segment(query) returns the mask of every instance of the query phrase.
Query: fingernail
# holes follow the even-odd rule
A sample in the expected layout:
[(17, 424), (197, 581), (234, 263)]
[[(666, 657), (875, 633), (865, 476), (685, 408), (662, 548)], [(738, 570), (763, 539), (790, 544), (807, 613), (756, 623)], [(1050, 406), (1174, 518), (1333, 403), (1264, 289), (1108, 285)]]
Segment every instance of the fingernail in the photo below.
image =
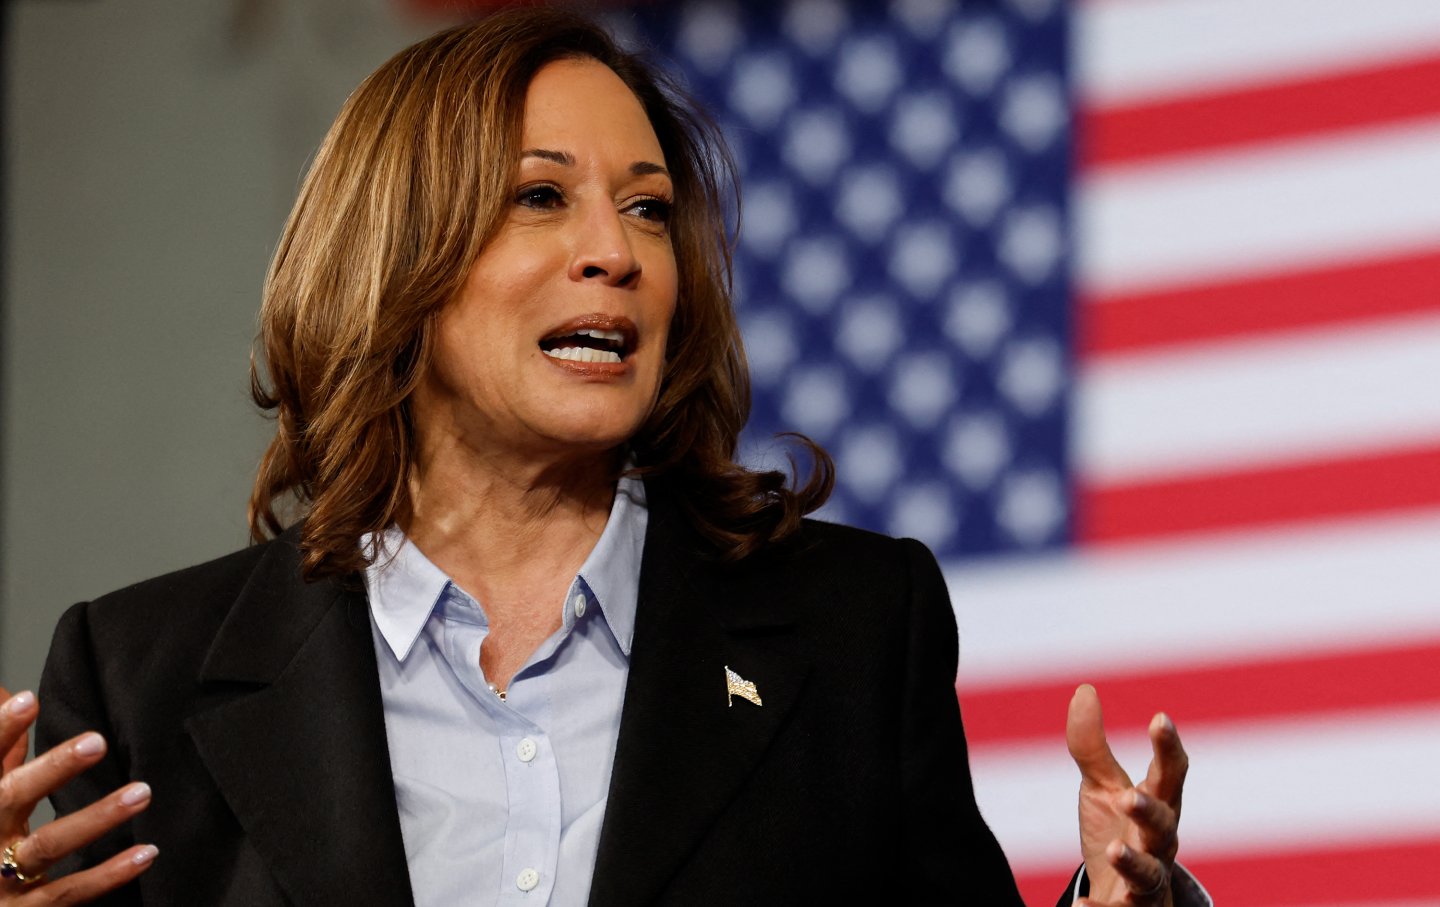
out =
[(151, 795), (151, 789), (148, 784), (142, 782), (131, 785), (123, 792), (120, 799), (123, 804), (127, 806), (136, 806), (150, 799)]
[(1168, 714), (1162, 712), (1157, 715), (1157, 720), (1160, 725), (1161, 729), (1173, 734), (1175, 730), (1175, 726)]
[(152, 845), (145, 845), (132, 856), (132, 863), (136, 865), (143, 865), (148, 863), (154, 859), (158, 854), (158, 848)]
[(29, 691), (23, 691), (10, 698), (4, 707), (7, 714), (13, 716), (19, 716), (29, 711), (33, 706), (35, 702), (34, 694)]
[(97, 733), (92, 732), (84, 735), (74, 744), (73, 751), (78, 755), (87, 757), (100, 754), (104, 749), (104, 739)]
[(1133, 796), (1132, 805), (1132, 809), (1138, 811), (1142, 811), (1147, 809), (1149, 805), (1149, 800), (1144, 794), (1137, 790), (1132, 791)]

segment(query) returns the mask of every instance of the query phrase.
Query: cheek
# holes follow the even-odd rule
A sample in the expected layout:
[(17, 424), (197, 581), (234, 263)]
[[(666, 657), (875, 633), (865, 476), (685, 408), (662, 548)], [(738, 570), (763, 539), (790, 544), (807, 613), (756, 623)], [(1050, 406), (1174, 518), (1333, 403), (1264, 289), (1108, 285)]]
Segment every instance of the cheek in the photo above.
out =
[(431, 370), (443, 378), (447, 384), (464, 383), (467, 376), (468, 366), (474, 354), (473, 332), (466, 313), (452, 309), (442, 314), (438, 328), (438, 338)]
[(517, 370), (520, 364), (512, 361), (505, 365), (506, 357), (515, 354), (518, 344), (502, 342), (501, 338), (504, 328), (493, 320), (481, 317), (481, 312), (467, 300), (461, 300), (441, 313), (436, 325), (435, 343), (428, 369), (428, 381), (451, 396), (478, 402), (490, 398), (504, 382), (504, 376)]

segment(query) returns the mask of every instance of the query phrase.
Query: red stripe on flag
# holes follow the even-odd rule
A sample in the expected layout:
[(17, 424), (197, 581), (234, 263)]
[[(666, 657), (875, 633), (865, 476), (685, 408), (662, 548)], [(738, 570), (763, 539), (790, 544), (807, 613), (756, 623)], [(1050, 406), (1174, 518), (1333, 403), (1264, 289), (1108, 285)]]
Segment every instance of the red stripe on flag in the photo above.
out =
[[(1258, 851), (1241, 856), (1186, 859), (1182, 845), (1180, 860), (1207, 889), (1216, 903), (1228, 907), (1297, 907), (1303, 905), (1381, 904), (1387, 902), (1440, 901), (1440, 837), (1382, 844), (1339, 846), (1291, 851)], [(1017, 881), (1026, 903), (1035, 907), (1051, 907), (1069, 880), (1074, 870), (1018, 874)], [(1356, 779), (1336, 779), (1336, 783), (1356, 783)]]
[(1149, 292), (1082, 298), (1078, 313), (1079, 344), (1082, 357), (1246, 336), (1375, 319), (1440, 309), (1440, 248), (1419, 253), (1282, 274)]
[(1113, 485), (1080, 485), (1076, 493), (1076, 539), (1085, 543), (1113, 543), (1195, 532), (1244, 528), (1379, 513), (1440, 504), (1440, 444), (1376, 454), (1306, 462), (1288, 462), (1284, 465), (1181, 479)]
[(1177, 154), (1307, 136), (1440, 114), (1440, 58), (1435, 56), (1325, 76), (1148, 104), (1082, 109), (1076, 131), (1081, 166), (1089, 168)]
[(1178, 670), (1083, 676), (1064, 681), (1009, 685), (992, 689), (958, 687), (967, 735), (971, 745), (1018, 741), (1024, 738), (1054, 740), (1063, 728), (1067, 705), (1077, 682), (1093, 682), (1102, 698), (1107, 731), (1144, 729), (1157, 711), (1166, 710), (1183, 729), (1196, 723), (1309, 715), (1364, 709), (1440, 703), (1440, 638), (1403, 646), (1220, 663)]

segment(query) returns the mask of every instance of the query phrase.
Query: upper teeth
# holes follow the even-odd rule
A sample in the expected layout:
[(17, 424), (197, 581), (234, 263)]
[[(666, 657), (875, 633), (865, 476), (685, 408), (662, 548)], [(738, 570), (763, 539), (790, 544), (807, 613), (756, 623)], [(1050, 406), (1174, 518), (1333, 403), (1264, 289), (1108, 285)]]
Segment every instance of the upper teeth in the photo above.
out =
[(588, 336), (600, 340), (619, 342), (623, 342), (624, 338), (623, 332), (589, 328), (583, 328), (574, 332), (577, 336)]

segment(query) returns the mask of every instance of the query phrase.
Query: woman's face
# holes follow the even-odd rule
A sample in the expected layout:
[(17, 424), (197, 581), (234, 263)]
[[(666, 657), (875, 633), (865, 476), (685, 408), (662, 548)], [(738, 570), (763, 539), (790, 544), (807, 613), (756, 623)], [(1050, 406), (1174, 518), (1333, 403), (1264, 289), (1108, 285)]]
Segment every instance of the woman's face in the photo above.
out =
[(668, 227), (673, 190), (658, 140), (639, 101), (613, 71), (592, 59), (551, 62), (539, 71), (528, 88), (524, 113), (522, 150), (505, 223), (474, 264), (460, 294), (440, 314), (432, 367), (417, 394), (415, 411), (422, 435), (438, 432), (477, 450), (539, 456), (611, 450), (634, 436), (652, 409), (663, 373), (668, 330), (677, 300), (677, 269)]

